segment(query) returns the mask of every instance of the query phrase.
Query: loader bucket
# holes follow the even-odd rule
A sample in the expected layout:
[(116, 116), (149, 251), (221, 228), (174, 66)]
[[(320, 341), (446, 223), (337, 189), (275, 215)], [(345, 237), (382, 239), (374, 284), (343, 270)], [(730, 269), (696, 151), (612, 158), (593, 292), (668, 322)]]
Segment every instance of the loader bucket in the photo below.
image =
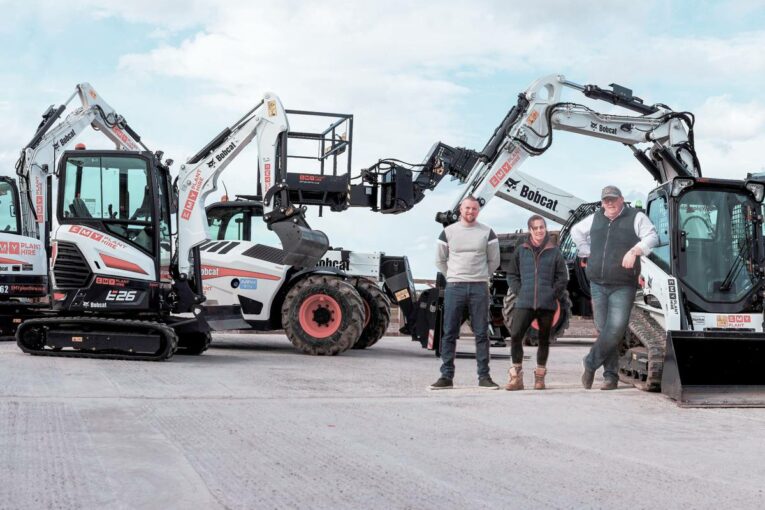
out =
[(329, 246), (329, 242), (327, 237), (323, 232), (304, 227), (292, 222), (284, 221), (272, 224), (271, 228), (277, 235), (281, 241), (283, 249), (286, 253), (283, 260), (284, 265), (290, 265), (300, 268), (311, 268), (315, 266), (325, 254)]
[(662, 376), (661, 391), (683, 407), (765, 407), (765, 333), (725, 331), (668, 331), (665, 358)]

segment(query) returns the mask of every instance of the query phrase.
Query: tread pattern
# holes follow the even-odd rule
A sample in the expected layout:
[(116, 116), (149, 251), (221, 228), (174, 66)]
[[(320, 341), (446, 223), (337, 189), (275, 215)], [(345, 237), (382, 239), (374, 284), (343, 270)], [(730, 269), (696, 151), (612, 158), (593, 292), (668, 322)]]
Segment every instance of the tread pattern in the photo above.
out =
[[(88, 317), (74, 317), (41, 318), (25, 320), (18, 328), (16, 334), (17, 344), (22, 351), (29, 354), (41, 356), (72, 357), (125, 360), (162, 361), (172, 358), (178, 346), (178, 339), (175, 331), (168, 325), (154, 321)], [(134, 354), (129, 352), (99, 351), (56, 350), (29, 344), (28, 340), (36, 329), (40, 338), (44, 338), (48, 328), (52, 326), (59, 327), (66, 324), (89, 326), (97, 326), (101, 329), (119, 331), (129, 330), (133, 332), (144, 330), (160, 331), (165, 339), (159, 352), (150, 355), (142, 354)]]
[[(356, 343), (362, 331), (364, 322), (364, 305), (362, 299), (356, 289), (349, 283), (334, 275), (321, 274), (309, 276), (297, 282), (288, 292), (283, 303), (281, 312), (282, 326), (291, 343), (299, 350), (304, 353), (314, 355), (336, 355), (349, 349)], [(317, 293), (322, 293), (330, 295), (340, 304), (343, 314), (341, 326), (336, 333), (326, 338), (316, 338), (308, 334), (300, 325), (298, 318), (298, 311), (303, 300)]]
[[(644, 391), (658, 392), (661, 388), (661, 382), (666, 345), (666, 332), (648, 313), (634, 305), (625, 337), (625, 343), (621, 350), (619, 369), (620, 380)], [(643, 357), (647, 354), (647, 362), (645, 366), (632, 362), (637, 356)]]
[(376, 283), (366, 278), (357, 278), (355, 281), (355, 287), (361, 297), (369, 306), (371, 312), (371, 316), (369, 322), (363, 330), (359, 338), (353, 346), (354, 349), (364, 349), (373, 345), (379, 341), (385, 334), (389, 326), (391, 315), (391, 304), (389, 299)]

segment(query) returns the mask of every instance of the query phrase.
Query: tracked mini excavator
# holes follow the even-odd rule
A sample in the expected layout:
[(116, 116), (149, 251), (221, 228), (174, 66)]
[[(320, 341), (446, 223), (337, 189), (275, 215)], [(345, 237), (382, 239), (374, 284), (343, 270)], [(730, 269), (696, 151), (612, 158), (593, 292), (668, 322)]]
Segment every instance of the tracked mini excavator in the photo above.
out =
[[(471, 194), (484, 204), (496, 196), (554, 220), (583, 218), (595, 207), (519, 172), (518, 167), (530, 156), (540, 156), (551, 146), (555, 129), (624, 144), (659, 186), (648, 193), (646, 212), (658, 229), (660, 244), (649, 256), (641, 257), (640, 287), (620, 359), (620, 378), (642, 390), (661, 391), (685, 406), (765, 406), (765, 335), (764, 330), (765, 260), (762, 205), (765, 186), (759, 179), (730, 180), (702, 177), (694, 145), (694, 114), (674, 111), (662, 104), (648, 105), (626, 88), (613, 84), (610, 90), (593, 85), (578, 85), (557, 74), (540, 78), (524, 91), (480, 152), (437, 143), (422, 165), (413, 165), (390, 159), (382, 160), (361, 173), (363, 183), (351, 186), (348, 205), (367, 207), (382, 213), (402, 213), (412, 208), (447, 175), (464, 182), (464, 191), (452, 209), (438, 214), (436, 220), (445, 225), (458, 220), (458, 201)], [(560, 101), (563, 89), (574, 90), (593, 100), (609, 102), (628, 114), (602, 114), (582, 104)], [(571, 250), (571, 241), (563, 236), (564, 249)], [(434, 320), (436, 344), (441, 327)]]
[[(38, 316), (50, 309), (48, 272), (49, 216), (53, 169), (58, 158), (67, 148), (72, 147), (80, 136), (91, 127), (112, 142), (117, 150), (147, 150), (137, 133), (131, 129), (126, 120), (120, 115), (87, 83), (76, 85), (75, 90), (65, 103), (47, 108), (31, 140), (23, 147), (16, 165), (18, 184), (10, 177), (0, 177), (0, 217), (2, 221), (0, 236), (0, 336), (14, 335), (17, 326), (25, 319)], [(81, 104), (64, 119), (60, 120), (67, 107), (77, 97)]]
[[(28, 319), (16, 331), (17, 344), (24, 352), (41, 355), (151, 360), (169, 359), (179, 346), (191, 352), (202, 352), (209, 342), (209, 330), (235, 327), (242, 322), (240, 307), (204, 310), (203, 271), (198, 247), (208, 240), (204, 200), (216, 187), (217, 178), (231, 160), (252, 138), (257, 138), (259, 168), (266, 200), (266, 220), (283, 245), (285, 265), (313, 268), (329, 247), (325, 234), (307, 228), (302, 209), (291, 205), (283, 178), (288, 124), (279, 98), (267, 93), (259, 104), (182, 166), (177, 179), (177, 196), (173, 190), (168, 161), (161, 152), (139, 151), (66, 150), (60, 155), (55, 174), (57, 197), (48, 210), (55, 211), (55, 227), (51, 230), (53, 308), (59, 316)], [(343, 320), (342, 327), (361, 322), (361, 302), (354, 302), (355, 318), (350, 314)], [(314, 287), (323, 288), (324, 282), (318, 282)], [(177, 223), (170, 219), (177, 211)], [(178, 248), (172, 246), (175, 234)]]

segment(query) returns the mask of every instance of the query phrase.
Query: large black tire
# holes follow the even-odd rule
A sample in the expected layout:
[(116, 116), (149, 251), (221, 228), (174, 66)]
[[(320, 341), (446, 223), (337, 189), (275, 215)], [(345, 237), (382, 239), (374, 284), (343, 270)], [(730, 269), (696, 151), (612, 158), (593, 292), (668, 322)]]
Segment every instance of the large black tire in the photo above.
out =
[(180, 333), (178, 339), (178, 349), (175, 354), (184, 355), (199, 355), (205, 352), (208, 348), (212, 340), (211, 334), (208, 332), (187, 332), (183, 333)]
[(285, 298), (281, 311), (282, 324), (288, 338), (297, 349), (304, 353), (314, 355), (336, 355), (350, 348), (355, 344), (362, 332), (364, 321), (364, 308), (363, 301), (356, 289), (350, 284), (333, 275), (314, 275), (304, 278), (292, 287)]
[[(557, 338), (563, 334), (568, 327), (571, 314), (572, 303), (567, 290), (559, 300), (560, 312), (558, 319), (552, 326), (550, 336), (550, 343), (551, 345), (557, 342)], [(515, 295), (508, 295), (504, 297), (503, 308), (503, 317), (507, 330), (511, 331), (513, 311), (515, 307)], [(539, 342), (538, 337), (538, 331), (530, 326), (524, 338), (524, 345), (531, 346), (537, 346)]]
[(364, 302), (365, 319), (364, 317), (364, 328), (359, 338), (353, 346), (354, 349), (364, 349), (373, 345), (384, 336), (389, 326), (391, 314), (391, 305), (390, 301), (383, 291), (373, 281), (363, 278), (358, 278), (355, 283), (355, 287)]

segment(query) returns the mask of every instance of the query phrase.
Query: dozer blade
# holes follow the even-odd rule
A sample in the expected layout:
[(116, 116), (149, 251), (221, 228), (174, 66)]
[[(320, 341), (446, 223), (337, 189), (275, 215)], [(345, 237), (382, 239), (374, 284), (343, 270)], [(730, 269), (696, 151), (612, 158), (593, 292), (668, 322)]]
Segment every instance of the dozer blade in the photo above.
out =
[(329, 242), (327, 237), (323, 232), (304, 227), (292, 222), (284, 221), (272, 224), (271, 228), (277, 235), (281, 241), (283, 249), (287, 254), (284, 258), (284, 263), (290, 265), (300, 268), (310, 268), (315, 266), (324, 255), (329, 247)]
[(668, 331), (666, 351), (661, 384), (662, 393), (667, 395), (683, 407), (765, 407), (765, 333), (737, 332)]

